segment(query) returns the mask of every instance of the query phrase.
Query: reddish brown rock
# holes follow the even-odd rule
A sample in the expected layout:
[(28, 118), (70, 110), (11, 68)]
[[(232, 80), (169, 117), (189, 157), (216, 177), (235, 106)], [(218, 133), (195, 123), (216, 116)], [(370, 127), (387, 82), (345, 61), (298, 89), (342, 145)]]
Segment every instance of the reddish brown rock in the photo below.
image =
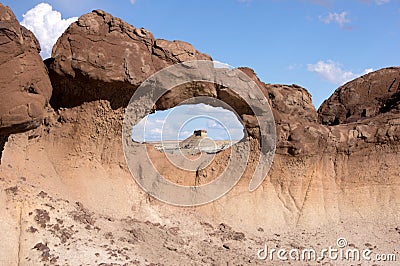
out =
[[(265, 84), (260, 81), (251, 69), (241, 68), (244, 72), (253, 78), (268, 98), (273, 112), (276, 125), (277, 141), (277, 154), (287, 154), (298, 157), (314, 155), (345, 153), (357, 153), (361, 149), (374, 149), (382, 145), (397, 145), (400, 138), (399, 105), (399, 72), (399, 68), (386, 68), (367, 75), (350, 82), (338, 89), (332, 97), (328, 99), (317, 113), (312, 102), (311, 96), (306, 89), (296, 85)], [(347, 123), (333, 128), (326, 122), (332, 117)], [(246, 127), (255, 127), (251, 123), (245, 122)], [(347, 118), (343, 114), (349, 113), (353, 114)], [(249, 121), (249, 116), (244, 116), (245, 121)], [(366, 114), (363, 109), (369, 110)]]
[(389, 67), (365, 75), (347, 83), (336, 90), (333, 95), (322, 104), (318, 111), (320, 121), (324, 124), (329, 125), (335, 125), (359, 121), (367, 118), (376, 116), (382, 113), (393, 112), (400, 113), (400, 67)]
[(45, 107), (48, 103), (52, 90), (50, 81), (45, 67), (39, 54), (40, 48), (38, 41), (31, 32), (19, 24), (15, 16), (9, 8), (0, 4), (0, 92), (0, 134), (6, 135), (12, 133), (22, 132), (36, 127), (41, 123), (44, 113)]
[[(324, 127), (318, 123), (318, 114), (312, 102), (312, 98), (309, 92), (305, 89), (297, 85), (266, 84), (260, 81), (254, 71), (249, 68), (239, 68), (255, 81), (269, 101), (274, 117), (276, 125), (277, 142), (276, 144), (277, 148), (276, 152), (280, 154), (289, 154), (295, 156), (320, 153), (322, 151), (319, 147), (326, 145), (327, 137), (326, 138), (327, 131)], [(247, 129), (251, 136), (257, 136), (257, 134), (251, 134), (256, 123), (252, 122), (252, 116), (247, 115), (243, 115), (242, 118)]]
[[(48, 62), (54, 90), (51, 102), (54, 107), (75, 107), (87, 101), (107, 100), (113, 109), (126, 106), (135, 89), (153, 73), (169, 65), (190, 60), (203, 59), (210, 60), (210, 57), (197, 51), (189, 44), (177, 41), (158, 40), (148, 31), (136, 28), (102, 11), (95, 11), (82, 16), (78, 21), (70, 26), (58, 41), (53, 50), (53, 59)], [(398, 129), (395, 121), (391, 127), (384, 121), (379, 131), (373, 126), (364, 127), (364, 122), (332, 128), (320, 123), (331, 124), (328, 120), (337, 121), (357, 121), (357, 117), (362, 117), (363, 109), (367, 109), (371, 120), (376, 115), (395, 110), (396, 92), (399, 82), (397, 78), (398, 69), (394, 68), (377, 71), (347, 84), (338, 90), (321, 108), (318, 114), (312, 102), (311, 95), (303, 88), (297, 85), (266, 84), (260, 81), (252, 69), (244, 67), (240, 69), (254, 80), (269, 100), (276, 121), (277, 144), (277, 153), (286, 155), (299, 156), (321, 154), (326, 152), (333, 153), (338, 151), (350, 152), (373, 143), (395, 141), (398, 137)], [(251, 137), (259, 139), (259, 130), (251, 109), (241, 97), (228, 88), (200, 82), (194, 82), (174, 88), (157, 101), (155, 108), (161, 110), (170, 108), (187, 99), (198, 96), (209, 96), (226, 102), (243, 118), (246, 129)], [(375, 120), (367, 123), (377, 123), (382, 120)], [(346, 118), (347, 112), (352, 114)]]
[(316, 149), (315, 147), (311, 149), (305, 147), (306, 143), (315, 143), (314, 140), (309, 138), (309, 135), (304, 134), (304, 128), (311, 125), (315, 127), (317, 126), (317, 113), (312, 101), (311, 95), (307, 91), (307, 90), (297, 85), (289, 85), (267, 84), (265, 86), (268, 93), (273, 111), (277, 129), (277, 147), (279, 153), (288, 153), (293, 155)]
[[(88, 101), (105, 100), (110, 102), (112, 108), (124, 107), (137, 87), (152, 74), (169, 65), (189, 60), (203, 59), (210, 60), (210, 57), (197, 51), (189, 44), (177, 41), (158, 40), (148, 31), (136, 28), (102, 11), (94, 11), (81, 17), (76, 23), (72, 24), (58, 41), (53, 50), (53, 60), (49, 61), (50, 73), (54, 88), (52, 103), (54, 107), (72, 107)], [(318, 114), (312, 102), (311, 96), (306, 90), (297, 85), (288, 85), (266, 84), (260, 81), (252, 69), (244, 67), (240, 69), (254, 80), (269, 100), (275, 119), (277, 131), (277, 153), (298, 156), (318, 154), (326, 152), (334, 153), (338, 151), (349, 152), (373, 143), (394, 141), (399, 137), (396, 122), (389, 122), (393, 118), (359, 121), (364, 116), (372, 119), (377, 115), (395, 111), (397, 100), (396, 92), (399, 85), (398, 68), (390, 68), (366, 75), (339, 88), (335, 94), (323, 104)], [(206, 96), (217, 98), (229, 104), (244, 120), (245, 126), (249, 135), (255, 138), (259, 138), (259, 130), (250, 107), (237, 95), (229, 89), (199, 82), (181, 85), (167, 93), (155, 104), (158, 110), (168, 109), (191, 97)], [(357, 122), (358, 123), (332, 128), (322, 125), (320, 121), (324, 124), (328, 124)], [(368, 122), (382, 125), (379, 130), (374, 126), (364, 126)]]
[(160, 110), (165, 110), (173, 107), (185, 101), (195, 97), (201, 96), (205, 96), (215, 98), (217, 97), (217, 90), (214, 84), (203, 82), (194, 81), (192, 82), (183, 84), (173, 88), (163, 95), (156, 103), (157, 109)]
[(135, 89), (146, 79), (155, 72), (171, 64), (193, 60), (211, 60), (209, 56), (199, 52), (186, 42), (155, 39), (152, 33), (142, 28), (136, 28), (121, 20), (101, 10), (97, 10), (81, 16), (78, 21), (72, 24), (59, 39), (53, 49), (52, 59), (48, 60), (50, 75), (54, 88), (54, 92), (51, 101), (53, 107), (70, 107), (79, 105), (84, 102), (102, 99), (109, 100), (114, 108), (126, 106)]
[[(126, 165), (121, 143), (121, 131), (124, 108), (118, 108), (146, 76), (164, 65), (202, 55), (186, 44), (154, 40), (150, 33), (145, 33), (99, 11), (82, 17), (59, 41), (55, 49), (55, 59), (50, 63), (53, 81), (58, 87), (53, 103), (74, 108), (60, 108), (43, 128), (36, 130), (42, 134), (33, 139), (29, 132), (11, 136), (4, 150), (3, 164), (0, 168), (0, 191), (7, 190), (0, 198), (0, 228), (6, 241), (0, 242), (0, 264), (19, 264), (21, 256), (33, 264), (44, 258), (54, 264), (58, 260), (72, 265), (107, 260), (114, 255), (123, 264), (173, 263), (188, 264), (242, 264), (255, 259), (254, 249), (267, 242), (284, 246), (298, 246), (298, 241), (314, 236), (307, 244), (326, 246), (336, 243), (338, 235), (352, 237), (352, 243), (378, 246), (379, 253), (398, 249), (398, 226), (400, 210), (399, 158), (400, 154), (400, 117), (397, 111), (398, 98), (395, 93), (382, 91), (379, 96), (386, 101), (371, 101), (363, 95), (364, 87), (360, 85), (359, 103), (378, 111), (372, 115), (333, 126), (319, 124), (317, 113), (306, 90), (296, 85), (274, 85), (262, 83), (251, 69), (242, 69), (258, 83), (270, 101), (277, 125), (278, 147), (271, 170), (260, 188), (249, 194), (249, 181), (253, 174), (252, 169), (258, 162), (258, 143), (253, 138), (250, 142), (252, 151), (247, 161), (249, 167), (235, 187), (216, 202), (197, 207), (184, 208), (167, 205), (154, 199), (134, 182)], [(160, 100), (156, 108), (169, 108), (181, 99), (206, 93), (230, 103), (242, 118), (251, 136), (256, 136), (257, 122), (241, 99), (224, 89), (192, 85), (184, 86)], [(148, 154), (167, 177), (181, 175), (185, 180), (207, 182), (223, 171), (229, 161), (228, 150), (217, 154), (216, 160), (208, 167), (198, 172), (177, 172), (157, 149), (152, 148)], [(128, 42), (136, 54), (134, 64), (125, 67), (122, 54), (128, 49)], [(45, 222), (45, 227), (34, 225), (37, 216), (36, 207), (49, 215), (52, 223)], [(86, 256), (71, 256), (71, 244)], [(383, 82), (378, 74), (365, 85)], [(138, 240), (145, 245), (146, 249), (131, 249)], [(340, 118), (340, 113), (331, 108), (328, 114)], [(78, 209), (84, 219), (77, 219), (77, 201), (82, 202)], [(51, 247), (51, 254), (41, 254), (47, 246)], [(110, 251), (109, 241), (120, 249)], [(345, 110), (350, 104), (337, 100)], [(113, 51), (101, 54), (100, 47)], [(0, 149), (5, 140), (0, 134)], [(189, 247), (182, 249), (182, 243), (188, 243)], [(219, 252), (225, 248), (235, 252)], [(37, 237), (46, 239), (45, 246), (42, 242)], [(194, 230), (200, 234), (193, 237)], [(352, 110), (357, 110), (355, 101)]]

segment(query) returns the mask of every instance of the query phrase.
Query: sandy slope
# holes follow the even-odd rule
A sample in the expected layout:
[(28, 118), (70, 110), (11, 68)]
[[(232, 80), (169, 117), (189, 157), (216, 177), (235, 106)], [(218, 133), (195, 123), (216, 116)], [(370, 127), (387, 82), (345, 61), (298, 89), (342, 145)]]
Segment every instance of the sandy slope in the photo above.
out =
[[(52, 116), (47, 125), (26, 133), (12, 135), (6, 145), (0, 168), (1, 229), (4, 241), (0, 242), (1, 265), (83, 265), (113, 265), (149, 265), (153, 263), (168, 265), (240, 265), (266, 262), (257, 260), (257, 251), (266, 243), (269, 247), (304, 248), (335, 246), (337, 237), (345, 237), (351, 245), (360, 248), (369, 248), (378, 253), (397, 253), (400, 237), (398, 211), (400, 206), (396, 170), (399, 154), (396, 147), (389, 147), (374, 151), (378, 156), (355, 154), (351, 156), (327, 156), (316, 158), (289, 158), (277, 155), (270, 175), (261, 188), (251, 194), (247, 190), (249, 179), (245, 177), (235, 188), (224, 197), (212, 204), (194, 208), (173, 207), (151, 198), (138, 187), (128, 171), (124, 161), (119, 133), (121, 110), (112, 110), (106, 102), (92, 102), (75, 108), (62, 110)], [(275, 265), (280, 265), (279, 260), (274, 260)], [(335, 262), (324, 260), (328, 265)], [(305, 264), (297, 261), (292, 264)]]

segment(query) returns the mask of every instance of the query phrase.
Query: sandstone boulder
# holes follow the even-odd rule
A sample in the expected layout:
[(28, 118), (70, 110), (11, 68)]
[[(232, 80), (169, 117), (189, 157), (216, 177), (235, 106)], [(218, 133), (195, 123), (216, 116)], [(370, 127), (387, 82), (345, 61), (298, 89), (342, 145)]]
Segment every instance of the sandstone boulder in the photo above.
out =
[(318, 111), (320, 121), (324, 124), (329, 125), (335, 125), (363, 120), (363, 119), (373, 117), (383, 113), (400, 111), (400, 67), (389, 67), (365, 75), (347, 83), (337, 89), (331, 97), (322, 104)]
[(135, 89), (146, 79), (157, 71), (171, 64), (193, 60), (212, 60), (209, 56), (199, 52), (186, 42), (155, 39), (152, 33), (142, 28), (136, 28), (121, 20), (101, 10), (97, 10), (80, 17), (78, 21), (72, 24), (59, 39), (53, 49), (52, 58), (47, 61), (54, 90), (51, 103), (54, 108), (77, 106), (84, 102), (102, 99), (109, 100), (114, 108), (126, 106)]
[(269, 99), (271, 107), (273, 112), (276, 125), (277, 141), (277, 153), (282, 154), (289, 154), (293, 156), (298, 156), (308, 154), (315, 154), (321, 152), (320, 147), (326, 145), (326, 131), (323, 126), (318, 123), (318, 117), (317, 112), (312, 102), (312, 98), (309, 92), (304, 88), (295, 84), (290, 85), (276, 84), (264, 84), (264, 92)]
[(33, 34), (24, 27), (20, 25), (12, 11), (4, 5), (0, 4), (0, 107), (0, 135), (4, 135), (21, 132), (37, 127), (41, 122), (44, 114), (45, 106), (47, 105), (51, 95), (52, 89), (45, 65), (39, 55), (40, 49), (39, 43)]

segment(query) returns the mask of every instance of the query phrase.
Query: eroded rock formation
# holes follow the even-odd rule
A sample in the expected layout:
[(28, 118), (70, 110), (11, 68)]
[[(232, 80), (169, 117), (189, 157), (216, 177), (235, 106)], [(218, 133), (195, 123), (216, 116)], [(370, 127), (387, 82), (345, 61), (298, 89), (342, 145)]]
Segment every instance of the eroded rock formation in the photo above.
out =
[(46, 106), (51, 96), (52, 89), (48, 74), (40, 56), (39, 57), (40, 47), (38, 41), (32, 33), (24, 27), (20, 25), (12, 11), (4, 5), (0, 4), (0, 21), (1, 25), (0, 30), (0, 135), (22, 132), (32, 129), (40, 125), (44, 115)]
[(86, 102), (101, 99), (109, 100), (114, 108), (126, 106), (134, 91), (144, 80), (157, 71), (172, 64), (192, 60), (211, 60), (209, 56), (199, 52), (186, 42), (157, 39), (148, 31), (142, 28), (136, 28), (121, 20), (101, 10), (96, 10), (91, 13), (81, 16), (77, 22), (72, 24), (60, 38), (53, 49), (52, 58), (46, 62), (49, 66), (51, 79), (55, 89), (51, 101), (52, 107), (74, 107)]
[[(172, 266), (178, 260), (186, 264), (195, 263), (214, 264), (251, 264), (259, 245), (268, 244), (291, 247), (302, 245), (334, 245), (337, 237), (347, 236), (359, 245), (377, 246), (374, 251), (394, 250), (399, 240), (400, 173), (399, 164), (400, 145), (399, 87), (399, 68), (384, 69), (359, 78), (339, 88), (317, 113), (307, 90), (296, 85), (265, 84), (259, 80), (252, 69), (242, 68), (258, 85), (267, 97), (275, 117), (278, 138), (276, 154), (272, 168), (262, 186), (252, 193), (248, 191), (252, 171), (247, 171), (239, 183), (228, 193), (215, 202), (195, 208), (167, 206), (146, 194), (134, 181), (126, 165), (121, 143), (121, 129), (125, 108), (130, 97), (143, 80), (165, 66), (192, 59), (211, 59), (188, 44), (155, 39), (149, 31), (136, 28), (102, 11), (95, 11), (83, 16), (68, 28), (53, 49), (53, 58), (47, 61), (54, 91), (51, 102), (54, 109), (43, 125), (34, 130), (10, 136), (5, 146), (0, 173), (0, 205), (8, 208), (0, 208), (0, 229), (6, 234), (0, 244), (0, 262), (10, 266), (26, 259), (27, 263), (67, 261), (70, 265), (118, 262), (131, 264), (164, 263)], [(250, 137), (252, 151), (258, 150), (258, 124), (245, 102), (227, 88), (196, 83), (179, 86), (156, 102), (155, 109), (167, 109), (192, 96), (209, 96), (224, 101), (235, 109), (242, 119)], [(180, 173), (177, 178), (190, 178), (196, 174), (206, 181), (223, 171), (229, 158), (229, 150), (225, 150), (210, 167), (196, 173)], [(30, 44), (17, 42), (9, 47), (25, 47), (25, 51), (34, 51), (26, 65), (37, 65), (37, 42), (28, 38)], [(150, 152), (160, 170), (172, 175), (177, 173), (174, 168), (162, 163), (166, 160), (154, 147)], [(15, 30), (20, 41), (31, 34), (18, 25)], [(38, 124), (31, 120), (21, 122), (24, 130)], [(249, 169), (257, 163), (257, 152), (249, 158)], [(25, 52), (13, 57), (1, 53), (0, 63), (5, 58), (24, 58)], [(29, 70), (10, 76), (19, 82)], [(50, 94), (39, 94), (41, 108)], [(12, 18), (10, 11), (3, 8), (2, 18)], [(37, 240), (39, 235), (47, 240)]]
[(333, 95), (322, 104), (318, 111), (320, 120), (323, 124), (330, 125), (336, 125), (360, 121), (364, 119), (378, 116), (389, 112), (400, 113), (399, 105), (400, 99), (400, 69), (397, 67), (391, 67), (372, 72), (345, 84), (336, 90)]
[[(374, 173), (366, 174), (363, 169), (356, 169), (356, 173), (352, 174), (343, 171), (340, 166), (347, 168), (349, 164), (361, 163), (368, 156), (380, 157), (380, 153), (395, 155), (398, 149), (399, 131), (398, 115), (396, 111), (399, 68), (384, 69), (367, 75), (348, 83), (337, 90), (333, 96), (325, 102), (318, 113), (313, 106), (311, 96), (305, 89), (295, 85), (266, 84), (260, 81), (252, 69), (242, 67), (241, 70), (253, 79), (269, 100), (274, 116), (277, 130), (277, 150), (276, 162), (270, 174), (272, 185), (279, 200), (295, 207), (289, 208), (293, 213), (284, 219), (286, 223), (294, 222), (295, 216), (308, 211), (299, 208), (301, 200), (306, 192), (299, 192), (315, 178), (330, 181), (349, 177), (354, 176), (361, 180), (366, 175), (379, 182), (378, 170)], [(106, 143), (115, 149), (114, 154), (122, 153), (118, 144), (122, 119), (121, 114), (134, 91), (147, 77), (166, 66), (188, 60), (201, 59), (211, 60), (210, 56), (200, 53), (188, 44), (176, 41), (172, 42), (155, 39), (151, 33), (143, 29), (138, 29), (102, 11), (97, 10), (83, 16), (69, 27), (53, 48), (53, 58), (47, 62), (54, 90), (51, 102), (56, 109), (60, 108), (58, 120), (71, 126), (77, 140), (87, 143), (82, 136), (86, 134), (80, 131), (92, 123), (89, 117), (93, 115), (96, 131), (91, 133), (95, 139), (96, 146), (92, 153), (105, 155), (98, 160), (108, 158), (119, 161), (102, 148)], [(257, 161), (259, 131), (257, 122), (246, 102), (228, 88), (211, 84), (195, 82), (176, 87), (161, 98), (156, 104), (155, 109), (161, 110), (170, 108), (191, 97), (204, 95), (224, 101), (232, 107), (243, 120), (252, 142), (251, 147), (253, 151), (247, 167), (252, 170)], [(107, 122), (98, 116), (104, 115), (104, 111), (93, 113), (93, 106), (109, 105), (113, 110)], [(301, 166), (289, 167), (287, 172), (275, 167), (292, 161), (302, 162)], [(87, 109), (86, 125), (79, 126), (80, 116)], [(203, 176), (216, 176), (215, 170), (205, 168)], [(173, 166), (163, 166), (165, 172), (174, 174)], [(343, 111), (338, 111), (337, 106), (346, 111), (347, 118), (343, 119)], [(340, 125), (330, 126), (335, 120), (342, 121)], [(229, 157), (217, 157), (221, 163)], [(248, 170), (245, 175), (250, 179), (252, 171)], [(318, 168), (318, 172), (308, 172), (314, 167)], [(334, 172), (333, 177), (328, 177), (327, 172)], [(108, 139), (113, 141), (102, 140), (106, 135)], [(301, 182), (295, 179), (301, 175)], [(279, 192), (284, 187), (287, 191)]]

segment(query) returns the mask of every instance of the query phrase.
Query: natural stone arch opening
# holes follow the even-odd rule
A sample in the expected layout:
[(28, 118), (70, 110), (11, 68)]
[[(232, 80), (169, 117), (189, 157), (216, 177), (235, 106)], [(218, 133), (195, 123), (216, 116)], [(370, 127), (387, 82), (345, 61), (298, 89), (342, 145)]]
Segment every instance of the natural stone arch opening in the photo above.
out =
[[(274, 118), (267, 99), (264, 93), (254, 80), (238, 69), (222, 69), (213, 67), (213, 62), (199, 60), (175, 65), (161, 70), (143, 82), (132, 97), (126, 109), (123, 125), (123, 146), (126, 160), (133, 176), (143, 189), (158, 199), (174, 205), (185, 206), (194, 206), (204, 204), (216, 200), (232, 189), (245, 175), (250, 165), (253, 171), (247, 175), (249, 183), (249, 190), (253, 191), (262, 184), (272, 163), (273, 156), (275, 151), (275, 139), (276, 139)], [(187, 100), (197, 99), (202, 96), (214, 100), (216, 99), (222, 102), (229, 102), (230, 106), (239, 105), (250, 106), (247, 111), (235, 109), (240, 117), (253, 116), (260, 133), (258, 140), (250, 135), (229, 149), (230, 154), (224, 152), (216, 153), (216, 157), (226, 155), (221, 160), (213, 160), (213, 162), (227, 162), (227, 167), (212, 181), (203, 185), (199, 183), (200, 172), (212, 166), (207, 163), (205, 168), (202, 161), (194, 170), (195, 174), (194, 182), (188, 187), (178, 186), (169, 180), (166, 174), (160, 173), (159, 168), (155, 167), (146, 147), (132, 141), (132, 128), (142, 119), (154, 110), (161, 109), (160, 104), (172, 106)], [(224, 93), (230, 96), (238, 101), (221, 101)], [(174, 90), (187, 87), (174, 95)], [(258, 152), (258, 156), (251, 158), (250, 154), (254, 155)], [(246, 133), (251, 128), (246, 125)], [(254, 139), (258, 145), (252, 145)], [(162, 167), (163, 171), (169, 167)], [(155, 160), (156, 163), (163, 160)], [(193, 89), (194, 84), (198, 87)], [(232, 90), (231, 94), (227, 88)], [(163, 103), (159, 100), (163, 98)]]
[[(230, 155), (230, 147), (241, 141), (250, 141), (252, 162), (260, 155), (259, 131), (260, 132), (257, 120), (248, 104), (238, 95), (229, 88), (206, 82), (190, 82), (178, 86), (172, 89), (162, 96), (156, 103), (151, 114), (142, 119), (135, 127), (147, 119), (159, 116), (164, 112), (169, 112), (172, 110), (187, 109), (188, 107), (209, 108), (213, 110), (222, 110), (231, 114), (236, 120), (240, 127), (241, 132), (240, 137), (232, 137), (233, 142), (229, 145), (223, 148), (218, 148), (212, 152), (214, 156), (213, 160), (207, 162), (195, 169), (180, 169), (176, 167), (164, 150), (165, 146), (174, 146), (166, 148), (174, 150), (180, 149), (179, 144), (187, 140), (188, 135), (183, 135), (174, 139), (169, 139), (168, 137), (160, 138), (156, 141), (144, 138), (135, 138), (133, 129), (132, 140), (146, 145), (148, 155), (157, 171), (167, 179), (177, 184), (190, 186), (207, 184), (219, 176), (225, 169), (229, 161)], [(199, 154), (193, 153), (185, 156), (194, 161), (199, 158)], [(255, 169), (255, 165), (249, 165), (247, 172), (250, 177)], [(201, 130), (204, 129), (200, 127), (195, 130)], [(175, 141), (175, 143), (168, 143), (168, 141)], [(167, 141), (167, 143), (162, 143), (162, 140)], [(190, 133), (194, 135), (194, 129)], [(156, 131), (160, 132), (159, 127)]]
[(208, 97), (205, 103), (213, 107), (221, 107), (231, 111), (236, 115), (238, 119), (243, 125), (247, 135), (259, 140), (260, 132), (258, 122), (251, 107), (239, 95), (229, 88), (217, 84), (201, 81), (195, 81), (176, 86), (163, 95), (156, 103), (154, 107), (154, 111), (161, 111), (170, 109), (183, 104), (193, 104), (200, 103), (205, 99), (200, 97)]
[[(177, 149), (183, 150), (187, 153), (193, 154), (198, 152), (217, 153), (244, 139), (246, 135), (245, 128), (237, 114), (228, 109), (221, 107), (216, 107), (203, 103), (184, 103), (165, 110), (158, 110), (142, 119), (133, 129), (132, 136), (133, 141), (155, 145), (156, 149), (164, 152), (175, 153)], [(216, 145), (215, 149), (206, 146), (209, 144)]]

